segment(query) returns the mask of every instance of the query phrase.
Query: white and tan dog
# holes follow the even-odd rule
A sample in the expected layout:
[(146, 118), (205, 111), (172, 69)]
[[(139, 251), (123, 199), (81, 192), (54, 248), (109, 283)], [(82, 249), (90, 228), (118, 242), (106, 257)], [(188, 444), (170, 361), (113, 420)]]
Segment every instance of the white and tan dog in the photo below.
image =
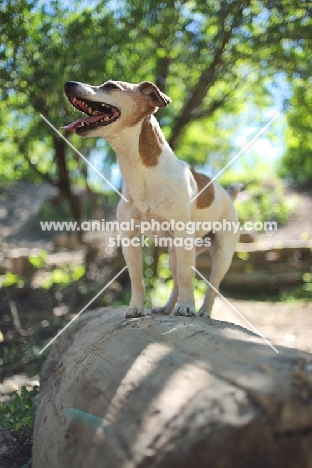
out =
[[(129, 221), (134, 218), (136, 227), (132, 232), (125, 232), (121, 235), (131, 238), (140, 235), (140, 221), (154, 220), (172, 222), (196, 222), (197, 229), (193, 238), (203, 238), (209, 234), (201, 228), (201, 223), (226, 220), (230, 222), (237, 222), (237, 215), (232, 202), (238, 191), (235, 186), (229, 193), (216, 183), (211, 183), (192, 203), (191, 201), (211, 180), (204, 175), (197, 173), (186, 163), (177, 158), (167, 142), (153, 114), (160, 108), (165, 107), (171, 102), (170, 98), (160, 91), (157, 86), (150, 82), (135, 84), (110, 80), (99, 86), (95, 86), (71, 81), (65, 83), (65, 93), (70, 103), (90, 117), (77, 120), (63, 128), (75, 132), (82, 137), (104, 137), (115, 151), (124, 182), (123, 195), (129, 202), (121, 200), (117, 210), (117, 221)], [(152, 310), (157, 313), (191, 316), (195, 315), (194, 290), (194, 272), (196, 248), (186, 249), (183, 244), (169, 249), (169, 262), (174, 281), (174, 287), (170, 298), (164, 307)], [(126, 317), (136, 317), (145, 315), (145, 304), (146, 300), (142, 269), (142, 248), (130, 245), (122, 248), (131, 281), (131, 301), (126, 313)], [(210, 250), (212, 261), (212, 268), (209, 282), (217, 289), (230, 265), (239, 234), (229, 231), (220, 230), (214, 233)], [(216, 293), (214, 289), (209, 287), (199, 314), (207, 318), (210, 314)], [(174, 229), (157, 235), (183, 239), (191, 236), (187, 232)]]

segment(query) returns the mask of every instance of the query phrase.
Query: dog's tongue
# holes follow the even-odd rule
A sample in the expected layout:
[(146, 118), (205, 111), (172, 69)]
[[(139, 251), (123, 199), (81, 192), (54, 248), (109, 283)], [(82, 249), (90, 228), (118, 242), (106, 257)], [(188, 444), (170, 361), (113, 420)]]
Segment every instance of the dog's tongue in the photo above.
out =
[(100, 120), (104, 117), (105, 117), (105, 113), (101, 115), (91, 116), (91, 117), (79, 119), (73, 122), (66, 126), (60, 127), (63, 128), (69, 131), (73, 131), (77, 128), (81, 126), (81, 123), (91, 123), (96, 122)]

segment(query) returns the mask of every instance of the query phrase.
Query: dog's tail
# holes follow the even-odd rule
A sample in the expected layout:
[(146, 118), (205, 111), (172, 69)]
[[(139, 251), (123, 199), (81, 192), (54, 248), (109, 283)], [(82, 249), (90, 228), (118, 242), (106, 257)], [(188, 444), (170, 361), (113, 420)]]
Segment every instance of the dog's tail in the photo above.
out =
[(237, 197), (239, 193), (242, 189), (243, 188), (243, 184), (239, 183), (235, 184), (231, 184), (227, 189), (227, 192), (229, 195), (232, 201), (234, 201)]

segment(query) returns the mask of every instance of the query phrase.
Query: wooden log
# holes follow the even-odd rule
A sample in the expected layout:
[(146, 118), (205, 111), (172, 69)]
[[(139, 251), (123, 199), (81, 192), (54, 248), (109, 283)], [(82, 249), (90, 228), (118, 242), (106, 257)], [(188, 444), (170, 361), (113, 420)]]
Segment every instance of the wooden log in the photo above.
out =
[(312, 464), (312, 355), (287, 348), (278, 347), (279, 355), (259, 337), (243, 328), (229, 323), (209, 319), (160, 316), (126, 320), (122, 316), (124, 309), (93, 311), (85, 314), (65, 330), (46, 361), (41, 378), (41, 385), (34, 431), (33, 468), (145, 468), (229, 468), (310, 468)]
[[(285, 286), (299, 286), (302, 282), (302, 273), (298, 272), (288, 272), (278, 273), (262, 270), (258, 270), (242, 272), (234, 272), (230, 270), (226, 275), (222, 283), (222, 287), (233, 289), (234, 288), (241, 288), (248, 286), (258, 289), (261, 287), (269, 286), (273, 289), (283, 288)], [(209, 280), (210, 271), (200, 268), (199, 270), (201, 274)]]
[[(266, 248), (253, 251), (249, 244), (247, 250), (243, 250), (235, 252), (229, 271), (222, 282), (222, 286), (226, 288), (251, 287), (256, 289), (268, 286), (272, 292), (279, 292), (282, 288), (290, 286), (297, 287), (303, 282), (303, 274), (311, 272), (312, 256), (312, 249), (309, 245), (303, 246), (299, 244), (297, 247), (286, 247), (282, 249), (274, 248)], [(210, 274), (211, 266), (211, 259), (208, 253), (204, 253), (197, 258), (196, 265), (200, 272), (208, 279)]]

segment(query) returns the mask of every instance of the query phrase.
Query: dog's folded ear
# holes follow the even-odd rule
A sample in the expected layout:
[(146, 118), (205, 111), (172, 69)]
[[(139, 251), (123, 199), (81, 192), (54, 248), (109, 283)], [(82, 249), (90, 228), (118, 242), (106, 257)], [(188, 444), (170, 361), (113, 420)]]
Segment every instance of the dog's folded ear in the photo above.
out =
[(171, 101), (171, 100), (167, 95), (160, 91), (158, 87), (154, 84), (152, 82), (144, 81), (146, 82), (141, 82), (138, 87), (139, 90), (143, 96), (150, 99), (151, 105), (158, 107), (166, 107)]

